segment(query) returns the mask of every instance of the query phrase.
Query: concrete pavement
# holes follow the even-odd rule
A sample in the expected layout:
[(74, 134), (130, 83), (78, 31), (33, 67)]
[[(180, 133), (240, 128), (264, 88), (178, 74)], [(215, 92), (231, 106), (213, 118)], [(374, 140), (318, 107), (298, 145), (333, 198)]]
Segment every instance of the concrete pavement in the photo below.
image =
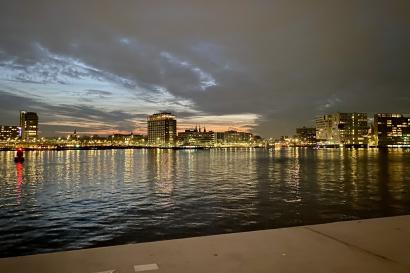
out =
[(148, 272), (153, 273), (173, 272), (178, 273), (226, 273), (259, 273), (266, 272), (273, 273), (310, 272), (314, 273), (327, 272), (370, 272), (375, 273), (410, 272), (410, 216), (393, 217), (316, 225), (201, 237), (127, 245), (80, 250), (0, 259), (0, 273), (95, 273), (99, 272), (114, 273)]

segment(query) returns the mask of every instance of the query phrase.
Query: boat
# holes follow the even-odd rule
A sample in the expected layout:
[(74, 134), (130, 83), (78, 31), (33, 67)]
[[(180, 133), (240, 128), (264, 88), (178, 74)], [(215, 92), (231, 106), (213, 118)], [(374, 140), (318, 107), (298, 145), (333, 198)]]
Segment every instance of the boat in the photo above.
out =
[(16, 158), (15, 156), (14, 160), (16, 163), (20, 163), (24, 162), (25, 158), (24, 160), (24, 152), (23, 148), (17, 148), (16, 153)]

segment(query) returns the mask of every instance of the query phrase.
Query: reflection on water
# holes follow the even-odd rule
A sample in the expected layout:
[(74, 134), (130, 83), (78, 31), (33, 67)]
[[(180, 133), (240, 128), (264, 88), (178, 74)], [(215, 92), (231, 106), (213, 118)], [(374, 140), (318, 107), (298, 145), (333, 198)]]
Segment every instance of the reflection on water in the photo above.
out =
[(17, 164), (16, 162), (17, 180), (17, 187), (16, 189), (17, 203), (20, 204), (21, 196), (21, 190), (23, 182), (23, 175), (24, 167), (23, 163), (18, 162)]
[(26, 162), (14, 164), (14, 152), (0, 152), (0, 252), (2, 256), (20, 255), (80, 248), (241, 231), (318, 223), (341, 220), (404, 214), (410, 212), (410, 152), (398, 150), (333, 150), (289, 149), (273, 150), (251, 149), (174, 150), (150, 149), (130, 150), (53, 151), (26, 152)]

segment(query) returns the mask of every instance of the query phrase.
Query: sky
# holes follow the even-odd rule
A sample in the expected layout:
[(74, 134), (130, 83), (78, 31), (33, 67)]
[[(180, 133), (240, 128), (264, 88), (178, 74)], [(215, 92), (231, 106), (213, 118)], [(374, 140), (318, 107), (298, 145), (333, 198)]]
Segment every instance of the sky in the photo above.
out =
[(199, 125), (215, 131), (234, 129), (253, 132), (265, 137), (295, 134), (295, 127), (313, 126), (315, 117), (331, 112), (389, 112), (410, 113), (410, 1), (406, 0), (325, 0), (291, 1), (287, 0), (217, 1), (168, 0), (164, 1), (111, 1), (99, 0), (77, 1), (0, 1), (0, 124), (9, 125), (18, 124), (19, 110), (34, 111), (39, 114), (41, 135), (48, 136), (68, 134), (75, 130), (83, 134), (110, 134), (116, 132), (146, 133), (146, 116), (161, 111), (169, 111), (177, 115), (179, 131)]

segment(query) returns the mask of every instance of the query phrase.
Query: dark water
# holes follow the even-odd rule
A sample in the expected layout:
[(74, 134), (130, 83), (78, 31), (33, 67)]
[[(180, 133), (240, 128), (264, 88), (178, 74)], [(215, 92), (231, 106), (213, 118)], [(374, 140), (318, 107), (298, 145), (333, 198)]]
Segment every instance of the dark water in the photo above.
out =
[(60, 151), (26, 152), (27, 163), (16, 165), (13, 160), (14, 152), (0, 152), (0, 255), (4, 257), (91, 247), (204, 235), (281, 227), (344, 220), (405, 214), (410, 213), (410, 151), (284, 149), (280, 150), (247, 149), (215, 150), (190, 151), (150, 150)]

